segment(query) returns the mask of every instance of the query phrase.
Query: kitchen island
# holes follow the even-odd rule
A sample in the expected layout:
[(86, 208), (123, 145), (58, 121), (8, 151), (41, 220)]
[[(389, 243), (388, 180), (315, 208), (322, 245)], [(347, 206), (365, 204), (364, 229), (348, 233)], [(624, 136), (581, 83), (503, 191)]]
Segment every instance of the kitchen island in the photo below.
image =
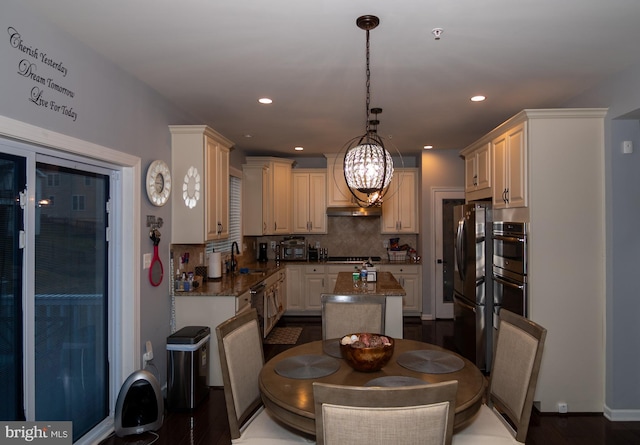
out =
[(342, 295), (365, 294), (385, 295), (386, 299), (385, 320), (385, 334), (394, 338), (403, 338), (403, 299), (406, 295), (406, 292), (390, 271), (386, 272), (382, 271), (377, 273), (377, 281), (373, 282), (359, 283), (358, 287), (354, 287), (353, 276), (351, 272), (339, 272), (337, 278), (333, 293)]

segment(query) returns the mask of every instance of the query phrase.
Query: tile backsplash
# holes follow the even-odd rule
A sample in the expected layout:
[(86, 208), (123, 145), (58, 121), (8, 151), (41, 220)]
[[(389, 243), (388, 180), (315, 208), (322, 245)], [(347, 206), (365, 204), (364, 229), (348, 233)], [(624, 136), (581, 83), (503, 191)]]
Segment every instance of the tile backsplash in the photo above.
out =
[[(381, 222), (379, 217), (328, 217), (328, 234), (308, 234), (304, 235), (307, 245), (315, 246), (316, 242), (320, 243), (320, 248), (327, 248), (329, 256), (377, 256), (386, 257), (387, 253), (383, 245), (384, 240), (388, 242), (390, 238), (400, 238), (399, 245), (406, 244), (417, 250), (418, 246), (418, 234), (391, 235), (380, 233)], [(278, 242), (282, 240), (284, 236), (266, 236), (264, 237), (246, 237), (249, 239), (254, 240), (258, 243), (274, 241)], [(269, 251), (269, 258), (274, 258), (274, 252)], [(244, 241), (249, 244), (249, 240)]]
[[(390, 235), (380, 233), (380, 217), (328, 217), (328, 234), (314, 234), (298, 235), (305, 237), (306, 244), (314, 246), (318, 241), (321, 248), (327, 248), (329, 256), (379, 256), (386, 259), (387, 253), (383, 245), (384, 240), (388, 242), (390, 238), (399, 238), (399, 245), (408, 245), (417, 250), (418, 246), (418, 234)], [(206, 265), (205, 245), (192, 245), (172, 244), (171, 251), (173, 274), (178, 269), (182, 272), (195, 271), (195, 266)], [(239, 267), (257, 260), (257, 247), (259, 243), (274, 241), (278, 243), (285, 237), (281, 236), (265, 236), (263, 237), (244, 237), (243, 243), (246, 247), (241, 255), (237, 258)], [(269, 259), (275, 259), (275, 252), (269, 249), (268, 254)], [(227, 253), (223, 251), (223, 258)]]

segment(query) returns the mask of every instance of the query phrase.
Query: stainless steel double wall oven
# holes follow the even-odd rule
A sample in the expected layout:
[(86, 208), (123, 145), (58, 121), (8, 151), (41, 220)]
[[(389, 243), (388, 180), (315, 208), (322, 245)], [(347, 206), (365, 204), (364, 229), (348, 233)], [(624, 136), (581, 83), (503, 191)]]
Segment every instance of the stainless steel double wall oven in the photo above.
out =
[(528, 317), (527, 284), (527, 242), (528, 232), (526, 223), (518, 222), (493, 222), (493, 272), (494, 316), (495, 321), (493, 325), (497, 327), (497, 318), (500, 309), (504, 308), (517, 314)]

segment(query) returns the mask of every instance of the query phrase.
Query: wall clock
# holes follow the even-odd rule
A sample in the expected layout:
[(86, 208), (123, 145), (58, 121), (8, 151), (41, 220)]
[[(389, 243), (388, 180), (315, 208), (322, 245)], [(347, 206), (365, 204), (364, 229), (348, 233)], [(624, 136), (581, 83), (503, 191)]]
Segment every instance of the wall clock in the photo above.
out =
[(185, 204), (189, 209), (193, 209), (197, 204), (200, 198), (201, 180), (200, 175), (196, 167), (190, 166), (184, 178), (183, 185), (183, 199)]
[(169, 168), (165, 162), (161, 160), (156, 160), (152, 162), (147, 171), (146, 184), (146, 189), (148, 197), (152, 204), (156, 206), (162, 206), (166, 204), (169, 198), (171, 190), (171, 177)]

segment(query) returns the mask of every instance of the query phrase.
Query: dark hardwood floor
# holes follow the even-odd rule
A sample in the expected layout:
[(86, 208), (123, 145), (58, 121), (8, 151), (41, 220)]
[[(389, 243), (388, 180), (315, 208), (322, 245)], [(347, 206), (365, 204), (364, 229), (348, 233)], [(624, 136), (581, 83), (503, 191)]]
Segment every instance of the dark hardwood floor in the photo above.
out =
[[(601, 414), (571, 414), (567, 415), (545, 414), (534, 412), (532, 415), (526, 445), (640, 445), (640, 422), (610, 422)], [(102, 445), (145, 445), (153, 443), (160, 445), (227, 445), (231, 443), (227, 421), (223, 390), (215, 388), (210, 390), (209, 398), (191, 413), (167, 413), (157, 438), (150, 433), (122, 438), (112, 436), (102, 442)], [(453, 326), (451, 321), (423, 321), (417, 318), (405, 318), (404, 337), (440, 345), (455, 351), (452, 340)], [(285, 317), (280, 321), (279, 326), (302, 326), (303, 330), (297, 344), (321, 339), (320, 317)], [(265, 345), (264, 349), (266, 361), (291, 345)]]

